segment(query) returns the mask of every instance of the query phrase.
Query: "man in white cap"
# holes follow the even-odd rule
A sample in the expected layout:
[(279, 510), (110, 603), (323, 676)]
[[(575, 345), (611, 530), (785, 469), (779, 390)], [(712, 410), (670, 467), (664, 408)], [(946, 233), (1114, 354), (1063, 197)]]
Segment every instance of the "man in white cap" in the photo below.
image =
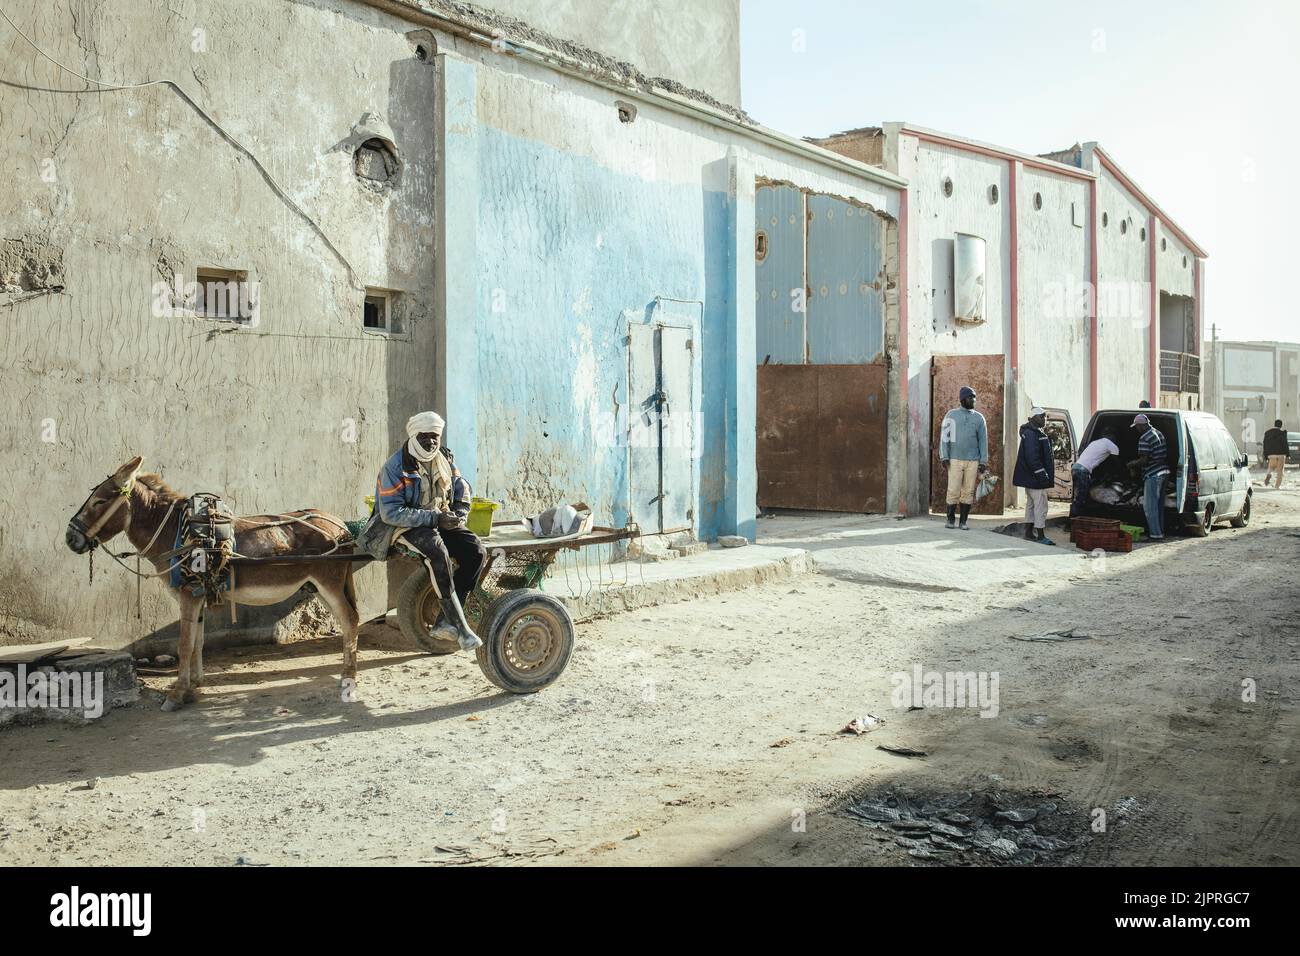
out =
[(1045, 527), (1048, 510), (1048, 490), (1054, 486), (1054, 459), (1051, 441), (1044, 430), (1046, 422), (1046, 410), (1037, 406), (1031, 409), (1027, 422), (1021, 425), (1019, 433), (1020, 443), (1013, 478), (1014, 485), (1026, 490), (1026, 539), (1047, 545), (1055, 545), (1054, 541), (1045, 535)]
[[(440, 638), (456, 637), (462, 650), (471, 650), (483, 643), (465, 624), (462, 609), (486, 558), (486, 551), (477, 537), (464, 526), (469, 507), (468, 485), (455, 468), (451, 451), (440, 445), (445, 421), (432, 411), (411, 416), (406, 425), (408, 440), (384, 464), (377, 479), (374, 511), (357, 540), (358, 550), (384, 561), (395, 539), (423, 555), (442, 608), (433, 634)], [(457, 566), (454, 576), (450, 567), (453, 558)]]

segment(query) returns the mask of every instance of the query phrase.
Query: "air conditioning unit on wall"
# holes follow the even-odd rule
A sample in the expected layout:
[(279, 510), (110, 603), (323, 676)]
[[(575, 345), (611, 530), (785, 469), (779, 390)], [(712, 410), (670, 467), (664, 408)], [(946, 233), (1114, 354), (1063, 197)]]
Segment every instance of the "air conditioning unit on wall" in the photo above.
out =
[(954, 296), (954, 321), (970, 324), (978, 324), (985, 322), (986, 258), (986, 241), (979, 237), (957, 232), (954, 241), (953, 266)]

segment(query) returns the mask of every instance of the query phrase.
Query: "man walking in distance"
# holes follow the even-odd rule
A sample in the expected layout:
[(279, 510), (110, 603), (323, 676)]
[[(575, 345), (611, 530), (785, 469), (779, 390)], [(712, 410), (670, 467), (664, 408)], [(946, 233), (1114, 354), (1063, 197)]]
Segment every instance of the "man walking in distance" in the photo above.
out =
[(1274, 421), (1274, 427), (1266, 431), (1263, 440), (1263, 453), (1267, 460), (1268, 468), (1264, 482), (1264, 487), (1268, 487), (1269, 479), (1276, 468), (1277, 475), (1276, 487), (1280, 489), (1289, 450), (1287, 433), (1283, 428), (1283, 421), (1279, 419)]
[(987, 426), (984, 416), (975, 410), (976, 391), (968, 386), (963, 386), (959, 393), (960, 407), (952, 409), (946, 414), (941, 427), (940, 460), (947, 472), (947, 528), (956, 528), (956, 512), (960, 506), (960, 530), (969, 530), (968, 518), (973, 502), (977, 478), (988, 470), (988, 443)]

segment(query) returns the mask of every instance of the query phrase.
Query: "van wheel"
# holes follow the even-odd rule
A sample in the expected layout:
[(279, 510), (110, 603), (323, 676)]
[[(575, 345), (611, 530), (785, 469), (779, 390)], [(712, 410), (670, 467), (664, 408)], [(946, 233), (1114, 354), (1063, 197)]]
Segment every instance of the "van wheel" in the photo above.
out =
[(1251, 514), (1251, 501), (1253, 496), (1248, 494), (1241, 510), (1238, 516), (1231, 519), (1231, 526), (1235, 528), (1244, 528), (1249, 525)]
[(1207, 504), (1202, 520), (1188, 526), (1188, 530), (1192, 536), (1202, 538), (1208, 536), (1213, 526), (1214, 521), (1213, 508), (1213, 504)]

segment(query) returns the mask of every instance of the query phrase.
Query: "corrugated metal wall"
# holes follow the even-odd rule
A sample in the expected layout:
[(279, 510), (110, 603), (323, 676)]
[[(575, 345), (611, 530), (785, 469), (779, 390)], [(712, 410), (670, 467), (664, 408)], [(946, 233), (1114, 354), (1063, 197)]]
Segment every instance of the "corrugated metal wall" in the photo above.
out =
[(814, 364), (868, 364), (880, 358), (883, 350), (881, 270), (884, 223), (869, 211), (830, 196), (814, 195), (807, 197), (807, 282), (808, 288), (807, 361)]
[(756, 289), (757, 353), (761, 364), (870, 364), (883, 355), (883, 309), (882, 270), (885, 223), (871, 211), (831, 196), (805, 193), (786, 185), (760, 185), (756, 198)]

